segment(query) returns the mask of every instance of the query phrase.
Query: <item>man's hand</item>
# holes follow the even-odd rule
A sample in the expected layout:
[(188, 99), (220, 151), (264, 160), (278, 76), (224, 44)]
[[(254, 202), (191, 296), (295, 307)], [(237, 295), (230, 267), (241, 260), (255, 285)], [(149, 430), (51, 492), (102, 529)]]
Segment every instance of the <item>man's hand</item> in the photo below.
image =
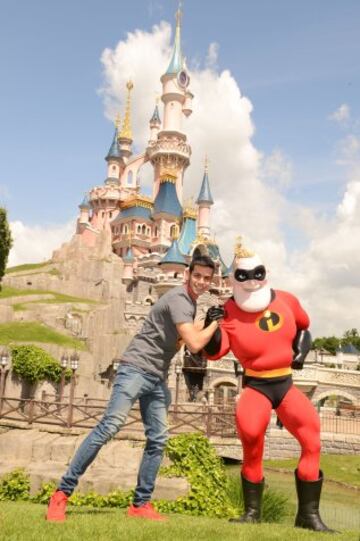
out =
[(218, 321), (223, 318), (225, 314), (223, 306), (213, 306), (208, 309), (206, 315), (204, 324), (204, 328), (208, 327), (213, 321)]

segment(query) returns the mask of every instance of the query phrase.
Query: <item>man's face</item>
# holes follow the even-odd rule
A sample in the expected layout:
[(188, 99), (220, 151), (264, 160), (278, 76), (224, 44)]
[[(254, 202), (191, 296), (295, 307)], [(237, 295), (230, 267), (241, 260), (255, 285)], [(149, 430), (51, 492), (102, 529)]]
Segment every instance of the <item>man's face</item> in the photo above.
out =
[(213, 276), (214, 270), (210, 267), (206, 267), (198, 265), (195, 265), (193, 270), (189, 276), (189, 280), (188, 284), (194, 295), (197, 297), (209, 290)]

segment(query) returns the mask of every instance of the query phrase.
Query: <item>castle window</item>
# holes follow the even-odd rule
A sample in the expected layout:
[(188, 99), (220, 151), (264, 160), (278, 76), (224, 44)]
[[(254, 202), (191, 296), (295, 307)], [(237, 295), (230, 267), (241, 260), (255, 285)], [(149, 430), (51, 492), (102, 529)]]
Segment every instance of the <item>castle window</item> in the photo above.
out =
[(109, 218), (112, 218), (112, 213), (110, 210), (109, 214)]
[(155, 227), (154, 236), (157, 237), (158, 237), (158, 227)]
[(144, 234), (145, 236), (146, 232), (146, 227), (144, 224), (142, 227), (142, 234)]
[(139, 233), (140, 235), (141, 231), (141, 225), (138, 225), (137, 228), (137, 233)]
[(125, 223), (124, 227), (124, 231), (123, 229), (124, 234), (127, 234), (128, 232), (128, 227)]

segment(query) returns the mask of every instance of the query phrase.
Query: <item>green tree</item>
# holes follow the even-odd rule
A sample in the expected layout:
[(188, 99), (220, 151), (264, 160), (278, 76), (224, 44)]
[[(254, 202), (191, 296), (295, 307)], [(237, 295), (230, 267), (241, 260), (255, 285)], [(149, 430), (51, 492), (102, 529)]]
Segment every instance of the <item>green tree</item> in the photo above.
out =
[(317, 338), (313, 340), (312, 349), (318, 349), (316, 350), (324, 349), (331, 353), (333, 355), (335, 355), (340, 343), (340, 339), (334, 336), (330, 336), (332, 337), (323, 337)]
[(344, 332), (343, 337), (341, 341), (344, 344), (351, 344), (357, 348), (359, 351), (360, 349), (360, 337), (359, 332), (355, 327), (351, 329)]
[(9, 252), (12, 246), (12, 240), (11, 233), (7, 218), (7, 213), (5, 209), (0, 207), (0, 291), (1, 289), (1, 281), (5, 273)]

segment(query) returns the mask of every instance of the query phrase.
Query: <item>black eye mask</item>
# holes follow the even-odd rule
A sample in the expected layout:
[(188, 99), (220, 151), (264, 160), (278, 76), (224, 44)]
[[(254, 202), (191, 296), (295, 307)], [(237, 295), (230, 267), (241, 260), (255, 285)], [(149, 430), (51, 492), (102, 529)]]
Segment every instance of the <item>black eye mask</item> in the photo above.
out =
[(262, 281), (265, 279), (266, 275), (266, 270), (264, 266), (265, 265), (260, 265), (251, 270), (241, 269), (236, 269), (235, 273), (234, 274), (234, 278), (239, 282), (244, 282), (248, 280), (255, 280)]

